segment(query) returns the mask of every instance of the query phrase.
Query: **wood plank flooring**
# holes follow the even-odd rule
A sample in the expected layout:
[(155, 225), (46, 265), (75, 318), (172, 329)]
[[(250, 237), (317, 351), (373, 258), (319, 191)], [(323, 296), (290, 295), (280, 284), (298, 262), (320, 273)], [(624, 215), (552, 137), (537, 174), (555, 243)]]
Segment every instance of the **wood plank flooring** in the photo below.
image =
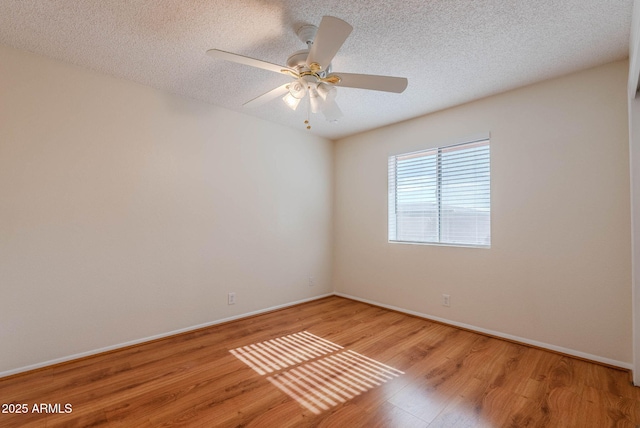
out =
[[(0, 413), (0, 427), (239, 427), (580, 427), (640, 427), (640, 388), (632, 387), (628, 372), (493, 338), (339, 297), (330, 297), (301, 305), (0, 380), (0, 403), (28, 404), (27, 414)], [(64, 410), (65, 403), (73, 406), (70, 413), (34, 413), (33, 405), (52, 404), (48, 410)], [(248, 352), (244, 362), (229, 351), (236, 348)], [(385, 371), (387, 366), (405, 373), (397, 376)], [(262, 375), (247, 363), (264, 368)], [(323, 346), (323, 339), (341, 347)], [(308, 336), (289, 336), (308, 331)], [(275, 386), (279, 382), (288, 392)], [(298, 384), (296, 376), (305, 377)]]

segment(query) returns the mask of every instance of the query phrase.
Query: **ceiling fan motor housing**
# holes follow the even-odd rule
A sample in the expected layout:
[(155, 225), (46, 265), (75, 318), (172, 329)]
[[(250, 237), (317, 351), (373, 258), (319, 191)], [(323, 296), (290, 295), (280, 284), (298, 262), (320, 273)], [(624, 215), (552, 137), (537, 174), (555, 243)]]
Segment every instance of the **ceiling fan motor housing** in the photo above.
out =
[(309, 52), (308, 48), (303, 50), (300, 50), (295, 52), (289, 56), (286, 62), (287, 67), (299, 70), (304, 67), (306, 67), (306, 62)]
[[(295, 52), (289, 56), (286, 62), (287, 67), (294, 69), (299, 73), (310, 70), (306, 63), (309, 53), (309, 49), (303, 49)], [(322, 78), (326, 77), (331, 71), (331, 63), (326, 68), (317, 72), (318, 75)], [(318, 81), (312, 76), (304, 76), (305, 80), (312, 82)]]

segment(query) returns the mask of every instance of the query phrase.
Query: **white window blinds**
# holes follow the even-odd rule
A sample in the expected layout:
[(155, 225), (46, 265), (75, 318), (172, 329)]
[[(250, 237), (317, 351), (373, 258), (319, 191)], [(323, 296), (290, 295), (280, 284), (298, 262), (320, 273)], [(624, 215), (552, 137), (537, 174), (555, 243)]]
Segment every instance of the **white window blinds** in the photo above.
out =
[(388, 165), (389, 195), (389, 206), (388, 223), (389, 241), (416, 243), (430, 243), (490, 247), (490, 143), (488, 139), (400, 155), (390, 156)]

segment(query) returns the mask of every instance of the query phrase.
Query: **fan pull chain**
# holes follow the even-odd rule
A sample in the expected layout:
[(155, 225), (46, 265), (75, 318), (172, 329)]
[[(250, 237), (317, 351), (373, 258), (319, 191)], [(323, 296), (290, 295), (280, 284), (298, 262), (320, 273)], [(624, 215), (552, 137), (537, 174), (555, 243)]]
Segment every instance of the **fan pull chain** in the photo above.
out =
[[(311, 129), (310, 120), (311, 103), (311, 99), (310, 95), (308, 95), (307, 111), (307, 118), (304, 122), (306, 126), (306, 129), (309, 130)], [(307, 94), (309, 94), (309, 91), (311, 88), (309, 85), (307, 88)]]

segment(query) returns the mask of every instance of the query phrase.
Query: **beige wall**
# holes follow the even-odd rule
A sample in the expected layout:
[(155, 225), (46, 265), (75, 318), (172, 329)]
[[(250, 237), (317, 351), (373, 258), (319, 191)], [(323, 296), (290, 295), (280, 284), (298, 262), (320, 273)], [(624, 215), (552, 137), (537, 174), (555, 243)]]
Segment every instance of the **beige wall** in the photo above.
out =
[[(48, 362), (317, 296), (334, 291), (431, 316), (625, 365), (631, 361), (631, 291), (628, 144), (625, 91), (627, 63), (620, 62), (528, 87), (345, 139), (334, 144), (321, 138), (69, 65), (0, 46), (0, 329), (0, 375)], [(491, 131), (492, 153), (492, 249), (475, 249), (386, 243), (387, 155), (454, 142)], [(440, 306), (441, 293), (451, 294), (451, 308)], [(228, 291), (237, 292), (237, 305), (226, 305)], [(316, 287), (308, 287), (308, 275), (315, 276)]]
[[(0, 374), (74, 355), (296, 301), (331, 292), (332, 142), (298, 131), (69, 65), (0, 46)], [(226, 301), (229, 290), (237, 293), (237, 305), (228, 306)], [(308, 287), (308, 275), (315, 276), (316, 286)]]
[[(337, 141), (335, 159), (334, 260), (333, 286), (336, 292), (522, 339), (629, 366), (632, 359), (630, 220), (627, 111), (626, 96), (627, 64), (626, 60), (523, 88), (416, 119)], [(492, 248), (479, 249), (421, 245), (391, 244), (387, 242), (387, 156), (447, 144), (484, 132), (491, 132), (492, 168)], [(451, 308), (440, 305), (442, 293), (451, 294)]]

